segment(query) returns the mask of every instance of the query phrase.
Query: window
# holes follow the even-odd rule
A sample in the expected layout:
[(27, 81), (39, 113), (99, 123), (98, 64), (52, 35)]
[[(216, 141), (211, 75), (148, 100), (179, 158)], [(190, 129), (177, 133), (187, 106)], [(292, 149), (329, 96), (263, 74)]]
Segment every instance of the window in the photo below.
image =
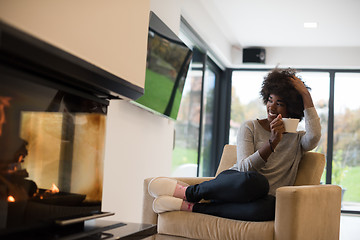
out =
[(202, 70), (196, 70), (192, 63), (185, 83), (177, 120), (175, 123), (175, 146), (173, 151), (172, 164), (172, 176), (187, 176), (191, 177), (197, 176), (197, 172), (198, 164), (197, 166), (200, 122), (201, 100), (201, 95), (203, 74)]
[[(301, 72), (298, 74), (305, 83), (305, 84), (311, 88), (310, 93), (311, 93), (314, 105), (320, 118), (321, 128), (321, 138), (317, 148), (313, 150), (327, 155), (328, 124), (329, 104), (329, 90), (330, 76), (328, 72)], [(299, 130), (305, 129), (305, 124), (303, 120), (299, 124)], [(326, 170), (325, 168), (321, 181), (324, 183), (326, 182)]]
[(221, 72), (214, 62), (209, 59), (206, 55), (196, 48), (193, 48), (194, 54), (188, 75), (185, 84), (182, 97), (177, 120), (175, 123), (175, 146), (173, 151), (172, 168), (172, 176), (214, 176), (215, 154), (213, 150), (216, 143), (214, 135), (214, 123), (218, 114), (216, 114), (217, 110), (215, 104), (216, 100), (216, 96), (215, 92), (216, 84), (220, 77)]
[(360, 211), (360, 187), (359, 183), (360, 179), (360, 103), (356, 98), (357, 95), (360, 88), (360, 73), (335, 73), (334, 108), (334, 128), (333, 151), (332, 174), (332, 183), (339, 185), (343, 188), (343, 199), (342, 210), (355, 210)]
[[(220, 107), (226, 105), (226, 100), (224, 100), (224, 94), (220, 94), (220, 88), (226, 88), (226, 84), (220, 84), (225, 82), (224, 77), (224, 70), (220, 69), (221, 62), (216, 61), (216, 57), (208, 46), (188, 23), (184, 18), (181, 18), (180, 31), (179, 37), (190, 47), (193, 49), (193, 57), (185, 83), (177, 119), (175, 123), (175, 141), (172, 160), (172, 176), (214, 176), (218, 165), (220, 150), (226, 141), (226, 137), (219, 137), (219, 132), (226, 133), (223, 129), (227, 129), (227, 125), (224, 119), (226, 115)], [(223, 127), (219, 128), (219, 121)]]
[(199, 161), (199, 172), (198, 176), (211, 176), (211, 167), (212, 163), (211, 161), (211, 157), (213, 146), (213, 140), (214, 118), (214, 111), (215, 83), (217, 76), (215, 72), (207, 65), (206, 67), (203, 88), (203, 106), (202, 121), (201, 128), (202, 126), (201, 137), (201, 153)]
[(260, 90), (262, 82), (264, 78), (268, 71), (233, 71), (232, 75), (231, 98), (231, 110), (229, 138), (229, 144), (236, 144), (236, 138), (238, 129), (244, 121), (259, 118), (266, 118), (266, 110), (264, 105), (260, 97)]
[[(318, 146), (314, 151), (325, 154), (327, 159), (327, 165), (322, 178), (322, 183), (329, 183), (339, 185), (343, 188), (342, 212), (360, 212), (360, 186), (358, 183), (360, 180), (360, 103), (356, 100), (356, 96), (360, 87), (360, 75), (359, 71), (343, 70), (322, 70), (302, 69), (298, 74), (307, 85), (311, 88), (311, 92), (314, 104), (320, 117), (322, 130), (322, 136)], [(259, 93), (264, 76), (272, 69), (253, 69), (235, 70), (233, 69), (231, 77), (231, 99), (230, 103), (231, 109), (231, 114), (229, 132), (229, 144), (236, 144), (236, 137), (237, 131), (241, 124), (246, 120), (266, 117), (266, 109), (261, 101)], [(304, 122), (300, 122), (299, 126), (299, 130), (304, 129)], [(331, 83), (334, 83), (334, 88), (331, 87)], [(329, 173), (325, 171), (332, 169)]]

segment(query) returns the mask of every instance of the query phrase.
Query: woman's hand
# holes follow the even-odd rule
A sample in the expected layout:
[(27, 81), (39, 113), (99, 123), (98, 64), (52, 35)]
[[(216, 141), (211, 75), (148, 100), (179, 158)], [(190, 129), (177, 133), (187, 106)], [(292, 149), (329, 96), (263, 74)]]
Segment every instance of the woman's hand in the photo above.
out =
[(281, 140), (285, 131), (284, 123), (283, 123), (281, 114), (279, 114), (270, 124), (270, 130), (271, 132), (270, 139), (273, 144), (274, 149)]
[(266, 163), (268, 158), (269, 157), (281, 140), (283, 136), (284, 130), (285, 132), (284, 124), (282, 120), (282, 116), (280, 113), (275, 119), (271, 121), (270, 126), (269, 125), (271, 134), (270, 135), (269, 142), (264, 143), (262, 147), (259, 149), (259, 153), (262, 158)]
[(304, 84), (300, 79), (295, 76), (294, 76), (290, 78), (290, 80), (294, 87), (300, 94), (302, 97), (304, 105), (304, 109), (312, 107), (314, 107), (314, 106), (310, 92), (308, 90)]

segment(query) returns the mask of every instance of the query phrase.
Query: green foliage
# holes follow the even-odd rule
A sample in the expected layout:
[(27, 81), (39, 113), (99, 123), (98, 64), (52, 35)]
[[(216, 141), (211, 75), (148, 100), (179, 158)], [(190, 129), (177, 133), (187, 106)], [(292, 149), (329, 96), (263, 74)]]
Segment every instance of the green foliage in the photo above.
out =
[(181, 165), (189, 163), (197, 164), (197, 149), (193, 148), (184, 148), (176, 146), (173, 151), (172, 162), (172, 171), (173, 171), (178, 167)]
[(347, 109), (343, 114), (335, 114), (334, 131), (334, 152), (341, 150), (343, 151), (343, 161), (346, 166), (360, 166), (360, 156), (359, 158), (360, 150), (360, 143), (359, 145), (360, 139), (360, 109), (354, 110)]
[(342, 113), (338, 113), (335, 115), (334, 130), (334, 141), (332, 179), (333, 184), (341, 185), (346, 190), (343, 201), (354, 202), (360, 202), (360, 184), (359, 186), (360, 177), (360, 109), (347, 109)]
[(239, 96), (236, 95), (236, 92), (234, 86), (232, 89), (231, 112), (231, 120), (239, 123), (244, 121), (244, 108), (240, 101)]
[(332, 184), (339, 185), (341, 185), (344, 178), (347, 172), (348, 168), (349, 167), (345, 166), (343, 159), (343, 150), (340, 150), (336, 151), (333, 158), (332, 169)]
[(266, 109), (260, 98), (255, 98), (247, 104), (241, 103), (240, 98), (240, 96), (237, 96), (236, 93), (234, 86), (232, 89), (231, 116), (231, 121), (240, 124), (247, 120), (255, 119), (257, 118), (266, 117)]
[(170, 66), (167, 67), (170, 69), (176, 69), (177, 71), (180, 69), (187, 52), (183, 50), (183, 47), (176, 44), (174, 44), (162, 38), (155, 34), (155, 35), (149, 38), (149, 43), (153, 58), (157, 58), (156, 64), (160, 64), (165, 65), (165, 64)]
[(344, 196), (344, 201), (355, 202), (360, 202), (360, 184), (359, 186), (360, 178), (360, 166), (356, 167), (349, 167), (345, 176), (342, 182), (343, 187), (347, 190)]

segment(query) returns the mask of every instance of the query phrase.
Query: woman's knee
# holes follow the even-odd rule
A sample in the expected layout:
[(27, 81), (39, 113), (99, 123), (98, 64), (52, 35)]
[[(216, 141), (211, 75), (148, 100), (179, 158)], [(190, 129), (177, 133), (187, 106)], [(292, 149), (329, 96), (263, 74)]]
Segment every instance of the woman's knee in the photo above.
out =
[(269, 185), (268, 181), (265, 176), (264, 176), (256, 171), (241, 172), (236, 170), (226, 170), (222, 172), (215, 178), (219, 181), (232, 183), (232, 184), (236, 189), (236, 185), (239, 188), (244, 188), (255, 189), (253, 188), (259, 189), (263, 189), (267, 193), (269, 189)]
[(260, 210), (258, 213), (261, 222), (262, 221), (274, 220), (275, 216), (275, 212), (276, 200), (275, 196), (269, 195), (264, 198), (265, 199), (260, 200), (261, 205)]
[(269, 184), (267, 178), (257, 172), (253, 171), (254, 172), (246, 172), (246, 177), (243, 178), (243, 180), (238, 182), (236, 187), (239, 191), (246, 192), (247, 198), (249, 201), (253, 201), (257, 199), (265, 197), (268, 194), (269, 190)]
[(255, 171), (242, 172), (234, 170), (226, 170), (221, 173), (215, 179), (211, 181), (212, 189), (215, 189), (220, 192), (227, 196), (231, 196), (233, 202), (245, 202), (252, 201), (259, 198), (263, 197), (267, 195), (269, 190), (269, 185), (267, 179), (262, 175)]
[(270, 195), (265, 196), (265, 197), (255, 201), (248, 204), (246, 209), (245, 214), (248, 218), (247, 220), (256, 221), (267, 221), (274, 220), (275, 216), (275, 205), (276, 205), (275, 201), (275, 197)]
[(263, 192), (264, 195), (267, 195), (269, 191), (270, 185), (269, 187), (269, 183), (266, 177), (263, 175), (257, 172), (250, 172), (251, 176), (251, 187), (255, 189), (257, 189), (262, 192)]

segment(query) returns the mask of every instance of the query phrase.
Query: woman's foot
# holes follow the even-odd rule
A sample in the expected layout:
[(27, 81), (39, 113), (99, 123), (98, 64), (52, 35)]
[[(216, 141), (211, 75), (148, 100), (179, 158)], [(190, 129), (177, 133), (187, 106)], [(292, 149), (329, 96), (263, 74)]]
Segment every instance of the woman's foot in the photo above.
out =
[(168, 196), (164, 195), (166, 196), (160, 196), (156, 198), (153, 202), (153, 211), (156, 213), (161, 213), (171, 211), (189, 211), (191, 212), (194, 205), (194, 203), (190, 203), (179, 198)]
[(186, 201), (183, 201), (180, 209), (182, 211), (187, 211), (192, 212), (193, 208), (193, 207), (195, 203), (191, 203)]
[(148, 190), (149, 194), (155, 198), (161, 196), (171, 196), (185, 200), (186, 200), (185, 192), (187, 187), (185, 187), (177, 183), (177, 180), (169, 178), (163, 177), (158, 177), (151, 180), (148, 186)]
[(179, 184), (177, 184), (173, 195), (174, 197), (179, 198), (185, 200), (186, 200), (186, 196), (185, 191), (186, 193), (187, 186), (183, 186)]
[(161, 213), (171, 211), (179, 211), (181, 208), (183, 200), (174, 197), (163, 195), (165, 196), (160, 196), (156, 198), (155, 199), (153, 202), (153, 211), (156, 213)]

